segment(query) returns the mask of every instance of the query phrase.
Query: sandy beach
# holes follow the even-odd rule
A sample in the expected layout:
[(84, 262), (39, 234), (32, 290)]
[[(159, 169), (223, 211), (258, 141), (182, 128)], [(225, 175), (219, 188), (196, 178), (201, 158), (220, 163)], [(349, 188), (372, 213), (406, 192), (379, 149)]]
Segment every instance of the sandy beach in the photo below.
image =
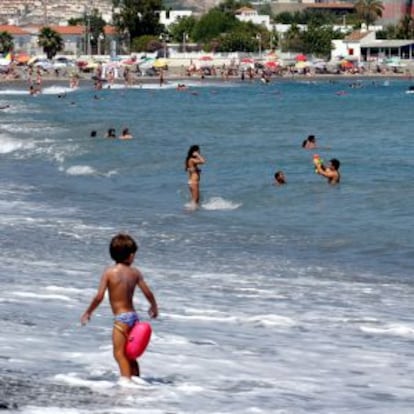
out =
[[(276, 82), (298, 80), (327, 80), (332, 81), (341, 80), (380, 79), (391, 78), (412, 79), (414, 71), (410, 65), (397, 72), (390, 67), (380, 72), (371, 70), (367, 70), (353, 73), (349, 71), (344, 71), (337, 74), (331, 73), (317, 73), (309, 72), (305, 74), (297, 73), (291, 73), (286, 70), (280, 73), (270, 73), (267, 77), (267, 82)], [(217, 74), (209, 75), (204, 75), (198, 72), (194, 72), (189, 76), (183, 66), (170, 66), (168, 69), (163, 71), (163, 83), (174, 82), (178, 82), (184, 85), (187, 82), (239, 82), (260, 81), (262, 77), (261, 71), (257, 71), (252, 78), (248, 79), (247, 75), (243, 80), (241, 69), (234, 74), (223, 74), (218, 71)], [(79, 85), (86, 86), (88, 83), (93, 85), (96, 79), (93, 72), (75, 72), (64, 71), (57, 74), (54, 72), (41, 72), (41, 87), (56, 84), (64, 84), (71, 85), (71, 79), (75, 76)], [(31, 81), (26, 67), (16, 67), (12, 73), (6, 74), (0, 74), (0, 88), (4, 88), (4, 84), (8, 85), (7, 87), (17, 88), (21, 89), (24, 85), (37, 84), (36, 74), (31, 75)], [(140, 75), (131, 71), (129, 85), (134, 86), (142, 84), (160, 84), (160, 75), (151, 76)], [(121, 74), (113, 80), (113, 84), (127, 84)], [(107, 83), (105, 80), (103, 84), (105, 88)]]

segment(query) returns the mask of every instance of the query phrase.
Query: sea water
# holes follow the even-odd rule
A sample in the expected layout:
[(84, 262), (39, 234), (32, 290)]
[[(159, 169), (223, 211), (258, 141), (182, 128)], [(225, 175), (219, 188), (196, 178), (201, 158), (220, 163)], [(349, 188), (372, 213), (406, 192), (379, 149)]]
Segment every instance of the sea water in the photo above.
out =
[[(358, 83), (340, 78), (334, 81), (301, 81), (190, 83), (188, 89), (179, 92), (174, 83), (126, 88), (121, 85), (96, 92), (90, 84), (72, 91), (61, 84), (47, 86), (39, 96), (31, 97), (24, 86), (0, 85), (0, 105), (11, 105), (0, 112), (0, 219), (1, 226), (0, 295), (0, 407), (24, 414), (232, 413), (273, 414), (413, 413), (414, 409), (413, 223), (414, 201), (414, 162), (413, 119), (414, 95), (406, 94), (409, 80), (364, 80)], [(121, 231), (130, 233), (140, 245), (136, 260), (159, 303), (160, 317), (152, 322), (153, 334), (149, 347), (140, 359), (142, 383), (135, 388), (120, 387), (111, 345), (112, 315), (106, 298), (85, 328), (78, 321), (95, 293), (102, 272), (111, 262), (108, 252), (110, 237)], [(207, 161), (201, 170), (201, 208), (191, 212), (184, 161), (189, 145), (198, 144)], [(332, 157), (341, 160), (342, 184), (333, 187), (315, 173), (311, 158), (316, 151), (327, 163)], [(118, 134), (127, 126), (135, 138), (129, 141), (105, 139), (106, 130), (114, 127)], [(300, 147), (308, 134), (315, 134), (320, 148), (311, 152)], [(137, 291), (135, 303), (141, 318), (148, 321), (146, 300)], [(286, 173), (287, 185), (273, 186), (273, 173), (280, 169)]]

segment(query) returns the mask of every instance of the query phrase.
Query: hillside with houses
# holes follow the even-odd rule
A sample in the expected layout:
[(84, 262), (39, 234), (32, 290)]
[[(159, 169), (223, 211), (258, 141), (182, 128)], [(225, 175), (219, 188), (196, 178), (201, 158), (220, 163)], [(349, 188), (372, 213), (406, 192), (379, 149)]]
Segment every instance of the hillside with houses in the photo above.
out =
[[(80, 0), (8, 0), (1, 2), (0, 13), (0, 24), (15, 24), (19, 25), (32, 24), (61, 24), (65, 22), (70, 18), (76, 18), (81, 17), (87, 12), (93, 9), (98, 9), (106, 21), (110, 23), (112, 16), (112, 0), (94, 0), (90, 1)], [(166, 8), (187, 9), (201, 13), (205, 12), (210, 8), (217, 4), (217, 0), (181, 0), (179, 1), (165, 1)]]

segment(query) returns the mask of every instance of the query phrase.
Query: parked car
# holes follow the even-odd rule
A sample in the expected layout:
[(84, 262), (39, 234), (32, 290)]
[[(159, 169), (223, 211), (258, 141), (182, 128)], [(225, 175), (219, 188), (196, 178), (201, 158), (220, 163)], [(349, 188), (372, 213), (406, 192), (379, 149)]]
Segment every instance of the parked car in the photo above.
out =
[(52, 60), (54, 61), (52, 62), (54, 70), (55, 69), (61, 69), (74, 68), (75, 66), (75, 62), (72, 60), (66, 57), (58, 57)]
[(45, 71), (55, 70), (54, 69), (53, 63), (49, 60), (44, 58), (39, 58), (32, 62), (32, 66), (36, 68), (39, 68)]
[(159, 75), (159, 71), (156, 68), (152, 67), (148, 69), (145, 72), (145, 76), (157, 76)]

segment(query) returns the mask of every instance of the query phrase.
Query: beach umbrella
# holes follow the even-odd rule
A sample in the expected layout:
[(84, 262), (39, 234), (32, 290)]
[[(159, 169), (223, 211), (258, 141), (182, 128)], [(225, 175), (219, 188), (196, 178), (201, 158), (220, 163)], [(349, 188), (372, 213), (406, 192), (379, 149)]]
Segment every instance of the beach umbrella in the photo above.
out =
[(275, 69), (280, 65), (275, 61), (268, 61), (266, 62), (265, 62), (264, 66), (269, 69)]
[(27, 64), (31, 58), (27, 53), (21, 52), (14, 56), (14, 61), (20, 64)]
[(349, 61), (344, 59), (340, 63), (341, 68), (345, 69), (349, 69), (354, 67), (353, 63)]
[(153, 64), (153, 67), (157, 68), (161, 68), (167, 66), (168, 64), (168, 63), (167, 59), (163, 58), (158, 58), (160, 59), (156, 59)]
[(125, 66), (132, 66), (137, 63), (137, 62), (136, 58), (132, 57), (133, 58), (128, 58), (121, 61), (120, 60), (120, 65)]
[(306, 61), (307, 59), (306, 55), (302, 54), (298, 54), (295, 58), (296, 61)]
[(299, 61), (295, 64), (295, 68), (298, 69), (303, 69), (310, 66), (309, 62), (303, 61)]
[(154, 62), (155, 62), (155, 58), (149, 57), (148, 57), (141, 59), (139, 62), (139, 67), (145, 69), (152, 67)]
[(243, 64), (252, 64), (254, 63), (254, 59), (252, 58), (244, 57), (246, 58), (242, 58), (240, 62)]

